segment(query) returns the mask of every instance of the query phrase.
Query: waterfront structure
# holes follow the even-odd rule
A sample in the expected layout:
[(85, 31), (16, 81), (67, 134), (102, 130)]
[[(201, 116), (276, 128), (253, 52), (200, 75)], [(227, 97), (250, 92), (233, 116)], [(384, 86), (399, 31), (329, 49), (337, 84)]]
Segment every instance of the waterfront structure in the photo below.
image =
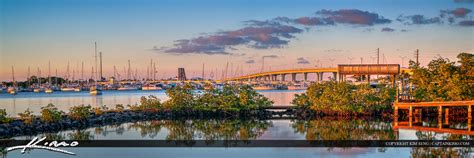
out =
[(183, 68), (178, 68), (178, 80), (181, 81), (185, 81), (186, 79), (185, 69)]
[(225, 79), (224, 81), (287, 81), (286, 76), (288, 75), (292, 76), (290, 81), (295, 82), (298, 74), (303, 74), (303, 81), (308, 81), (308, 74), (312, 73), (316, 73), (316, 82), (322, 82), (324, 73), (331, 73), (333, 79), (340, 81), (345, 81), (348, 75), (361, 75), (366, 76), (368, 82), (370, 82), (370, 75), (390, 75), (393, 82), (395, 77), (399, 74), (403, 72), (409, 72), (410, 70), (405, 68), (403, 69), (400, 68), (399, 64), (341, 64), (336, 68), (318, 68), (296, 69), (280, 70), (274, 71), (264, 72), (253, 74), (230, 78)]

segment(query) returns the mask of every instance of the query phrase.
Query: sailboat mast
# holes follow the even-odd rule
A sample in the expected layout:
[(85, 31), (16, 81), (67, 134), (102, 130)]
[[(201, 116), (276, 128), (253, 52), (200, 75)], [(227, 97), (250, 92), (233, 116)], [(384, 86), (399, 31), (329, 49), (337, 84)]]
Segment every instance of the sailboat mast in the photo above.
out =
[(99, 80), (101, 80), (101, 82), (103, 77), (102, 64), (102, 52), (99, 52), (100, 62), (100, 76)]
[(50, 67), (51, 69), (50, 65), (50, 61), (48, 61), (48, 76), (49, 82), (48, 80), (49, 83), (47, 84), (51, 84), (51, 80), (50, 71), (51, 70)]
[(13, 84), (12, 82), (14, 88), (15, 86), (16, 88), (16, 83), (14, 75), (14, 68), (12, 64), (12, 78), (13, 82), (12, 80)]
[(98, 65), (97, 60), (97, 44), (98, 43), (94, 42), (95, 48), (95, 56), (94, 54), (95, 62), (95, 72), (92, 73), (95, 73), (94, 80), (97, 81), (97, 75), (98, 77), (97, 72)]
[(31, 85), (30, 76), (30, 66), (28, 66), (28, 76), (27, 74), (28, 87), (32, 86)]

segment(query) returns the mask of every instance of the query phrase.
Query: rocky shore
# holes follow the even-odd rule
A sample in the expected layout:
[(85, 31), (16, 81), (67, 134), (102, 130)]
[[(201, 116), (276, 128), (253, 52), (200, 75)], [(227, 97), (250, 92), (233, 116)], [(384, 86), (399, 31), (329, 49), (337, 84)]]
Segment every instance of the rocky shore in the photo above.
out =
[(101, 126), (148, 120), (185, 119), (258, 119), (262, 120), (269, 119), (287, 117), (294, 117), (296, 113), (294, 110), (280, 111), (269, 111), (261, 109), (263, 110), (257, 110), (241, 112), (233, 111), (170, 111), (172, 110), (164, 111), (140, 111), (124, 110), (119, 112), (113, 111), (108, 111), (99, 115), (92, 113), (87, 118), (79, 119), (73, 119), (67, 115), (63, 115), (59, 120), (51, 122), (46, 122), (41, 120), (40, 117), (36, 117), (31, 123), (26, 123), (20, 119), (13, 119), (12, 122), (0, 124), (0, 138), (8, 138), (17, 136), (34, 135), (45, 133), (53, 133), (66, 130), (82, 129)]

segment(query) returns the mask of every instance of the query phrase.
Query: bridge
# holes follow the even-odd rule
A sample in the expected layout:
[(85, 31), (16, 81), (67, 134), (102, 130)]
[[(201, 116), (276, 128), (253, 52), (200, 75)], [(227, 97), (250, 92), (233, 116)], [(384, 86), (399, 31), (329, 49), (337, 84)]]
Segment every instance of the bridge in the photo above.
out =
[(390, 75), (393, 79), (401, 73), (405, 72), (409, 73), (411, 69), (404, 68), (400, 68), (399, 64), (341, 64), (336, 68), (317, 68), (295, 69), (281, 70), (265, 72), (247, 75), (236, 77), (227, 78), (222, 81), (286, 81), (286, 76), (291, 74), (291, 81), (296, 81), (296, 77), (298, 74), (303, 75), (303, 80), (308, 82), (308, 74), (312, 73), (316, 74), (316, 81), (318, 82), (323, 80), (323, 74), (328, 73), (332, 74), (332, 78), (340, 81), (344, 81), (348, 75), (366, 76), (367, 81), (370, 82), (370, 75)]

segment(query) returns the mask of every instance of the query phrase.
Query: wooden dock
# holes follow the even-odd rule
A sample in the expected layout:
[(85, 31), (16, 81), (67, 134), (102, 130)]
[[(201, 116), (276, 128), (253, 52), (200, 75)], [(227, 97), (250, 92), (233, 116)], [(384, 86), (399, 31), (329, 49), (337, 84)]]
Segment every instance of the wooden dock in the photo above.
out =
[(412, 103), (398, 102), (394, 103), (393, 108), (394, 106), (394, 115), (398, 117), (398, 110), (401, 109), (408, 109), (409, 113), (409, 117), (413, 116), (413, 112), (414, 110), (420, 114), (420, 116), (422, 111), (421, 109), (423, 108), (434, 107), (438, 108), (438, 113), (439, 117), (442, 117), (443, 113), (443, 108), (444, 110), (445, 116), (448, 117), (449, 113), (449, 108), (452, 107), (466, 107), (468, 112), (468, 119), (472, 119), (472, 107), (474, 104), (474, 100), (470, 100), (472, 101), (452, 101), (432, 102), (418, 102)]
[[(417, 102), (413, 103), (399, 102), (394, 103), (393, 107), (394, 109), (394, 123), (393, 127), (396, 129), (410, 129), (422, 131), (430, 131), (434, 132), (447, 133), (469, 135), (474, 135), (474, 132), (471, 125), (472, 121), (472, 107), (474, 104), (474, 100), (469, 101), (453, 101), (431, 102)], [(468, 112), (466, 118), (467, 116), (467, 130), (459, 129), (443, 128), (449, 125), (449, 109), (453, 107), (466, 107)], [(421, 123), (422, 118), (422, 114), (423, 108), (438, 108), (438, 123), (437, 127), (429, 127), (417, 126), (417, 124)], [(408, 110), (408, 121), (399, 122), (398, 118), (399, 114), (399, 110)], [(444, 124), (443, 121), (443, 113), (444, 115)]]

